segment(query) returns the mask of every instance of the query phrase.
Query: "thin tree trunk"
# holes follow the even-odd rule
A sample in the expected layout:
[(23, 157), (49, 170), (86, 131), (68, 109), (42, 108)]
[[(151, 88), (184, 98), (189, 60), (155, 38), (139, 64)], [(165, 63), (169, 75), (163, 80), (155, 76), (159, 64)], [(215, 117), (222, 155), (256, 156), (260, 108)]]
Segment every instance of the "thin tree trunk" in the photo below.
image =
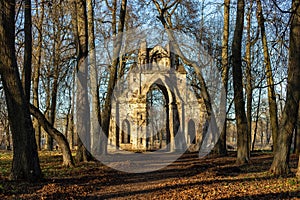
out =
[(270, 170), (272, 172), (276, 175), (285, 175), (289, 173), (289, 159), (292, 136), (298, 114), (300, 94), (300, 36), (300, 9), (298, 0), (293, 0), (292, 7), (293, 13), (291, 17), (290, 38), (289, 57), (289, 61), (287, 86), (286, 103), (284, 107), (280, 124), (280, 128), (279, 133), (277, 140), (277, 146), (274, 152), (274, 158)]
[[(1, 78), (4, 89), (12, 135), (14, 148), (13, 149), (13, 158), (10, 178), (14, 180), (19, 180), (23, 179), (33, 181), (40, 179), (42, 175), (41, 172), (33, 128), (28, 105), (28, 100), (25, 96), (20, 77), (16, 60), (15, 43), (15, 1), (9, 0), (0, 1), (1, 12), (0, 19), (0, 58), (1, 62), (0, 69)], [(30, 87), (30, 78), (28, 83), (25, 84)]]
[(12, 150), (11, 147), (11, 141), (10, 132), (10, 128), (9, 123), (8, 123), (5, 128), (6, 138), (5, 144), (6, 148), (6, 150), (11, 151)]
[[(44, 114), (46, 118), (46, 119), (50, 121), (50, 111), (49, 109), (51, 105), (51, 94), (50, 79), (51, 75), (50, 68), (48, 68), (47, 73), (47, 78), (46, 93), (46, 98), (45, 102), (46, 110)], [(49, 134), (46, 134), (45, 137), (45, 146), (44, 148), (49, 151), (52, 151), (53, 149), (53, 140)]]
[(261, 94), (262, 88), (259, 88), (258, 103), (257, 112), (256, 116), (255, 127), (253, 139), (252, 146), (252, 151), (254, 151), (256, 139), (257, 131), (259, 116), (260, 104), (261, 98)]
[(24, 92), (26, 99), (26, 100), (29, 105), (30, 99), (30, 92), (31, 80), (32, 60), (32, 28), (31, 9), (31, 0), (25, 0), (25, 6), (24, 10), (25, 14), (24, 29), (24, 39), (25, 43), (24, 50), (24, 64), (22, 77), (22, 81)]
[[(152, 0), (154, 3), (160, 14), (159, 18), (167, 33), (170, 41), (174, 41), (172, 43), (172, 47), (174, 51), (182, 60), (185, 65), (193, 67), (200, 85), (201, 85), (201, 92), (204, 102), (208, 116), (208, 120), (209, 120), (211, 124), (210, 126), (213, 130), (212, 131), (214, 135), (218, 135), (219, 133), (217, 128), (217, 124), (216, 119), (214, 115), (210, 96), (207, 86), (199, 66), (194, 62), (185, 57), (181, 50), (180, 49), (176, 40), (173, 33), (169, 30), (172, 26), (171, 22), (170, 15), (167, 16), (167, 19), (165, 19), (165, 8), (161, 8), (160, 4), (155, 0)], [(209, 140), (209, 138), (203, 137), (201, 144), (203, 144), (203, 140), (207, 140), (204, 142), (212, 144), (217, 144), (215, 143), (218, 142), (213, 140), (218, 138), (214, 137), (213, 137), (211, 141), (207, 141)], [(204, 151), (203, 154), (209, 153)], [(221, 104), (224, 102), (220, 102)], [(219, 106), (223, 106), (225, 105), (221, 105)]]
[(53, 127), (53, 126), (46, 118), (43, 114), (43, 113), (39, 111), (39, 109), (32, 105), (30, 105), (30, 111), (33, 116), (37, 119), (39, 123), (49, 135), (56, 140), (60, 147), (62, 151), (63, 161), (63, 165), (66, 166), (70, 167), (74, 166), (74, 164), (71, 152), (68, 141), (67, 140), (63, 134)]
[(299, 154), (298, 165), (297, 172), (296, 173), (296, 177), (300, 178), (300, 156)]
[[(226, 113), (227, 102), (228, 84), (228, 73), (229, 69), (228, 56), (228, 52), (229, 46), (228, 48), (229, 34), (229, 22), (230, 16), (229, 18), (230, 6), (230, 0), (224, 0), (224, 28), (223, 32), (222, 49), (222, 77), (223, 85), (225, 89), (224, 97), (220, 98), (225, 100), (225, 105), (220, 109), (224, 109), (220, 112), (225, 113)], [(216, 150), (215, 150), (218, 155), (226, 155), (227, 153), (226, 142), (227, 122), (227, 118), (225, 115), (225, 118), (223, 128), (218, 141), (216, 145)]]
[(96, 151), (96, 147), (100, 145), (99, 142), (99, 137), (100, 125), (99, 120), (100, 112), (98, 91), (98, 71), (96, 65), (96, 55), (95, 46), (94, 25), (94, 15), (93, 4), (93, 0), (88, 0), (87, 2), (88, 18), (88, 32), (89, 54), (89, 61), (90, 83), (90, 89), (92, 101), (91, 108), (91, 130), (90, 128), (91, 136), (91, 152), (92, 152)]
[[(107, 146), (108, 142), (110, 121), (111, 113), (111, 102), (112, 98), (113, 90), (115, 86), (117, 75), (117, 68), (119, 63), (119, 59), (123, 36), (122, 34), (124, 30), (125, 22), (126, 9), (127, 5), (127, 0), (122, 0), (120, 12), (119, 17), (118, 32), (116, 41), (114, 45), (113, 59), (111, 67), (107, 93), (105, 101), (104, 109), (101, 116), (101, 126), (104, 133), (104, 137), (102, 138), (101, 139), (101, 151), (100, 153), (105, 155), (107, 152)], [(114, 27), (113, 30), (115, 30)]]
[[(54, 73), (54, 77), (53, 75), (54, 80), (53, 80), (51, 88), (52, 88), (51, 93), (51, 100), (49, 116), (49, 121), (52, 126), (55, 126), (56, 113), (57, 101), (58, 85), (59, 67), (57, 63), (57, 58), (56, 58), (58, 50), (59, 49), (55, 47), (55, 52), (53, 52), (54, 60), (54, 68), (55, 66)], [(49, 144), (48, 142), (51, 152), (53, 149), (53, 140), (52, 136), (50, 136), (49, 140)]]
[[(44, 3), (45, 2), (41, 1), (40, 14), (38, 17), (40, 18), (37, 29), (38, 29), (38, 39), (37, 50), (36, 61), (34, 66), (33, 79), (33, 105), (38, 108), (39, 108), (39, 91), (38, 93), (39, 87), (40, 69), (41, 65), (42, 45), (43, 35), (43, 31), (44, 11)], [(37, 120), (34, 117), (33, 121), (33, 125), (35, 132), (36, 139), (38, 150), (41, 150), (41, 128)]]
[[(68, 135), (67, 140), (68, 138), (69, 144), (71, 149), (74, 149), (74, 146), (75, 142), (73, 142), (78, 140), (74, 137), (78, 134), (75, 133), (74, 126), (75, 128), (74, 121), (74, 116), (75, 94), (75, 90), (73, 86), (72, 91), (72, 95), (70, 97), (70, 103), (71, 101), (70, 109), (70, 113), (68, 119), (69, 120), (68, 124)], [(72, 76), (73, 76), (73, 80), (75, 80), (75, 70)]]
[(252, 95), (253, 90), (252, 85), (251, 63), (251, 50), (252, 46), (251, 35), (251, 26), (252, 8), (253, 4), (252, 0), (250, 0), (250, 4), (247, 16), (247, 35), (246, 54), (245, 59), (247, 64), (246, 65), (246, 78), (247, 82), (246, 86), (247, 106), (247, 114), (248, 134), (248, 140), (249, 150), (251, 149), (251, 145), (252, 125), (252, 99), (253, 93)]
[[(52, 77), (53, 77), (51, 88), (51, 99), (49, 117), (49, 121), (50, 123), (54, 128), (55, 124), (56, 115), (57, 101), (57, 96), (59, 84), (59, 70), (60, 55), (61, 41), (60, 37), (61, 33), (61, 29), (59, 23), (57, 8), (52, 10), (52, 14), (53, 12), (53, 32), (54, 38), (53, 45), (54, 43), (53, 50), (53, 73)], [(51, 137), (47, 139), (49, 139), (49, 144), (51, 152), (53, 149), (53, 138)]]
[(74, 148), (74, 122), (73, 117), (74, 119), (73, 115), (72, 110), (70, 114), (69, 113), (68, 122), (68, 130), (67, 139), (69, 143), (70, 149), (73, 150)]
[(264, 63), (266, 67), (266, 75), (268, 87), (268, 91), (269, 111), (271, 128), (273, 141), (273, 151), (275, 151), (277, 147), (276, 146), (277, 139), (278, 133), (279, 128), (278, 123), (277, 107), (275, 90), (274, 87), (274, 83), (271, 64), (269, 52), (268, 48), (267, 37), (266, 35), (264, 22), (265, 20), (262, 11), (262, 7), (261, 2), (260, 0), (256, 0), (257, 4), (257, 17), (258, 23), (260, 27), (263, 46), (264, 58)]
[(294, 151), (295, 149), (294, 153), (297, 155), (299, 155), (300, 153), (300, 103), (299, 105), (298, 114), (296, 126), (296, 132), (294, 144), (295, 144)]
[(241, 56), (242, 44), (243, 29), (244, 23), (244, 0), (238, 0), (237, 5), (237, 9), (236, 24), (235, 28), (233, 41), (232, 46), (232, 54), (234, 55), (232, 58), (233, 71), (233, 75), (234, 97), (235, 111), (237, 126), (237, 161), (236, 159), (237, 164), (243, 164), (248, 163), (249, 159), (248, 131), (246, 114), (245, 111), (245, 105), (243, 93), (243, 85), (242, 81), (243, 77), (242, 72), (242, 60)]

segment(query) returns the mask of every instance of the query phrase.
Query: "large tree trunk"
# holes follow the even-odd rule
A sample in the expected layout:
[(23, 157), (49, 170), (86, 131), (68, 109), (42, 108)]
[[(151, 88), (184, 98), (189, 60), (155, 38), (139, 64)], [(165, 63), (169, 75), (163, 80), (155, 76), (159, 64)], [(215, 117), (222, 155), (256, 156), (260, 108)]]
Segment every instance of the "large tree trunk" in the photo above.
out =
[(234, 97), (235, 111), (237, 126), (237, 161), (236, 159), (237, 164), (246, 164), (249, 160), (249, 154), (248, 135), (247, 120), (245, 110), (245, 105), (243, 93), (243, 85), (242, 78), (243, 80), (242, 67), (242, 60), (241, 56), (242, 42), (243, 33), (244, 19), (244, 0), (238, 0), (237, 5), (237, 9), (236, 24), (235, 28), (233, 41), (232, 46), (232, 53), (234, 56), (232, 57), (233, 75)]
[(53, 126), (46, 118), (43, 114), (43, 113), (39, 111), (39, 109), (32, 105), (30, 105), (30, 110), (31, 114), (35, 117), (44, 129), (50, 136), (56, 140), (62, 151), (63, 161), (63, 165), (66, 166), (74, 166), (74, 164), (70, 148), (67, 140), (63, 134), (53, 127)]
[[(78, 146), (76, 158), (77, 162), (93, 160), (90, 154), (87, 149), (88, 147), (90, 150), (90, 117), (88, 95), (88, 85), (87, 87), (88, 77), (87, 75), (88, 71), (88, 65), (87, 61), (88, 51), (88, 37), (87, 20), (86, 1), (82, 0), (76, 0), (75, 5), (75, 12), (74, 17), (76, 16), (75, 24), (74, 24), (77, 48), (77, 62), (76, 85), (76, 128), (78, 136)], [(80, 146), (81, 142), (85, 145)]]
[[(5, 0), (0, 2), (1, 11), (0, 20), (0, 58), (1, 62), (0, 67), (1, 80), (4, 88), (9, 118), (13, 140), (13, 157), (11, 173), (11, 179), (16, 180), (24, 179), (34, 181), (41, 178), (41, 172), (34, 132), (29, 110), (28, 102), (26, 99), (20, 78), (16, 60), (15, 47), (15, 20), (15, 1)], [(30, 78), (28, 83), (25, 84), (30, 84)]]
[(293, 12), (291, 20), (290, 35), (289, 60), (287, 92), (286, 97), (286, 103), (284, 107), (280, 124), (280, 128), (279, 133), (277, 140), (277, 146), (275, 149), (273, 162), (271, 166), (270, 171), (277, 175), (284, 175), (289, 173), (289, 158), (292, 136), (298, 114), (300, 94), (300, 47), (300, 9), (298, 0), (293, 0), (292, 8)]
[[(227, 103), (228, 83), (228, 75), (229, 67), (228, 58), (228, 54), (229, 28), (229, 18), (230, 4), (230, 0), (224, 0), (224, 28), (223, 32), (222, 49), (222, 79), (225, 90), (224, 97), (225, 101), (225, 105), (220, 109), (224, 109), (220, 112), (225, 113), (227, 112), (226, 108)], [(225, 118), (223, 128), (218, 141), (215, 147), (215, 152), (219, 155), (226, 155), (227, 153), (226, 142), (227, 122), (227, 118), (225, 115)]]
[(275, 90), (274, 87), (274, 83), (271, 64), (268, 47), (267, 41), (267, 37), (266, 35), (264, 22), (265, 20), (262, 11), (262, 7), (261, 2), (260, 0), (256, 0), (257, 4), (257, 17), (258, 23), (260, 27), (263, 46), (264, 58), (264, 63), (266, 67), (266, 75), (268, 87), (268, 92), (269, 110), (271, 129), (272, 133), (273, 145), (273, 151), (275, 151), (277, 147), (276, 146), (277, 139), (278, 133), (279, 128), (278, 123), (277, 107)]

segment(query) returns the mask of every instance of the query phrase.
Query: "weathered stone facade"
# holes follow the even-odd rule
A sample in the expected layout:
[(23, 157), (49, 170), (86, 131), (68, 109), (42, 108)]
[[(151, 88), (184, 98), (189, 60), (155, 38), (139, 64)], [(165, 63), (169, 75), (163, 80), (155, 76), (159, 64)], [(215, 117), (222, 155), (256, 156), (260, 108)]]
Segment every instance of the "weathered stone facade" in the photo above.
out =
[[(165, 48), (158, 46), (151, 48), (147, 48), (147, 42), (141, 42), (138, 54), (138, 62), (130, 71), (124, 81), (120, 81), (115, 90), (114, 97), (115, 100), (112, 105), (112, 113), (109, 137), (109, 149), (117, 149), (137, 151), (154, 150), (160, 149), (170, 151), (185, 150), (188, 146), (190, 150), (199, 148), (199, 144), (202, 137), (202, 131), (206, 113), (204, 104), (202, 99), (196, 98), (192, 90), (187, 84), (187, 73), (184, 67), (179, 63), (179, 59), (170, 50), (170, 44)], [(165, 106), (164, 110), (166, 118), (166, 123), (163, 129), (159, 130), (153, 130), (148, 118), (149, 114), (149, 107), (147, 107), (147, 94), (154, 84), (162, 91), (165, 101)]]

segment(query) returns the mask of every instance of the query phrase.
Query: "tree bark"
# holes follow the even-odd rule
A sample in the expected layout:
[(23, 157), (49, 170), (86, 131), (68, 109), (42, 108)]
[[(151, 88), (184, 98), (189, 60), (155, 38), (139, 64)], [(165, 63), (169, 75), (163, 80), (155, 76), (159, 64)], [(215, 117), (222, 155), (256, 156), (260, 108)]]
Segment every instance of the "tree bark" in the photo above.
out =
[(252, 151), (254, 151), (256, 139), (257, 131), (259, 116), (260, 107), (261, 95), (262, 88), (259, 88), (258, 103), (256, 115), (255, 126), (253, 139), (252, 146)]
[[(229, 34), (229, 22), (230, 16), (229, 18), (230, 6), (230, 0), (224, 0), (224, 28), (223, 32), (222, 49), (222, 77), (223, 85), (225, 89), (224, 97), (220, 99), (225, 99), (225, 105), (220, 109), (224, 109), (220, 112), (225, 113), (226, 113), (227, 102), (228, 84), (228, 73), (229, 69), (228, 56), (228, 52), (229, 46), (228, 48)], [(215, 152), (219, 155), (226, 155), (227, 153), (226, 143), (227, 123), (227, 118), (225, 115), (225, 118), (223, 128), (218, 141), (215, 147)]]
[(27, 102), (29, 105), (30, 99), (30, 92), (31, 82), (32, 62), (32, 28), (31, 9), (31, 0), (25, 0), (24, 11), (25, 16), (24, 23), (24, 44), (24, 62), (22, 78), (22, 82), (25, 96)]
[(251, 35), (251, 24), (252, 10), (253, 4), (252, 0), (250, 0), (250, 4), (249, 9), (247, 15), (247, 35), (246, 54), (245, 58), (246, 62), (246, 85), (247, 111), (248, 137), (248, 147), (250, 151), (251, 147), (251, 143), (252, 127), (252, 99), (253, 93), (252, 95), (253, 90), (252, 83), (251, 62), (251, 50), (252, 46)]
[(296, 177), (300, 178), (300, 156), (299, 154), (298, 166), (296, 174)]
[(244, 0), (238, 0), (237, 4), (237, 8), (236, 23), (234, 34), (232, 46), (232, 53), (234, 56), (232, 57), (233, 75), (234, 97), (235, 111), (237, 127), (237, 161), (236, 159), (237, 164), (243, 164), (248, 163), (249, 159), (248, 131), (246, 114), (245, 111), (245, 105), (243, 93), (243, 85), (242, 81), (243, 77), (242, 70), (242, 59), (241, 55), (242, 43), (243, 32), (244, 20)]
[(12, 150), (11, 147), (11, 141), (10, 132), (10, 128), (9, 123), (7, 126), (6, 124), (5, 131), (6, 135), (5, 136), (6, 138), (5, 139), (6, 141), (5, 142), (6, 150), (11, 151)]
[[(44, 2), (41, 2), (40, 13), (40, 14), (38, 17), (41, 19), (38, 22), (37, 28), (38, 30), (38, 41), (37, 48), (36, 53), (37, 51), (35, 66), (34, 64), (33, 79), (33, 105), (38, 108), (39, 108), (39, 91), (38, 93), (39, 87), (40, 73), (41, 61), (42, 49), (43, 31), (44, 11)], [(41, 128), (37, 120), (34, 117), (33, 121), (33, 125), (35, 132), (36, 139), (38, 150), (41, 150)]]
[(30, 110), (31, 114), (35, 117), (44, 129), (50, 136), (56, 140), (62, 151), (63, 161), (63, 166), (72, 167), (74, 166), (74, 164), (71, 152), (68, 141), (67, 140), (63, 134), (53, 127), (54, 126), (50, 123), (39, 109), (32, 105), (30, 105)]
[[(41, 173), (34, 132), (29, 110), (28, 101), (25, 96), (20, 77), (16, 60), (15, 43), (15, 5), (16, 1), (6, 0), (0, 2), (1, 11), (0, 20), (0, 64), (0, 70), (1, 78), (5, 94), (9, 119), (10, 123), (13, 141), (13, 158), (10, 179), (17, 180), (23, 179), (31, 181), (35, 181), (41, 178), (42, 174)], [(30, 84), (30, 78), (28, 83), (25, 84)]]
[[(88, 31), (87, 20), (86, 1), (82, 0), (75, 0), (75, 7), (73, 16), (76, 17), (75, 24), (72, 25), (75, 26), (75, 33), (77, 49), (77, 58), (76, 89), (76, 128), (78, 136), (78, 147), (76, 155), (77, 162), (93, 160), (91, 156), (87, 149), (88, 147), (90, 151), (90, 117), (88, 95), (88, 85), (87, 87), (88, 77), (87, 75), (88, 71), (88, 65), (87, 61), (88, 51)], [(81, 143), (85, 144), (80, 146)]]
[(295, 139), (294, 143), (295, 143), (294, 151), (296, 155), (299, 155), (300, 153), (300, 103), (299, 105), (298, 114), (296, 126), (296, 130), (295, 133), (296, 131)]
[(262, 7), (261, 2), (260, 0), (256, 0), (257, 4), (257, 18), (259, 26), (260, 27), (263, 46), (264, 62), (266, 69), (266, 75), (268, 87), (268, 91), (269, 111), (271, 128), (273, 141), (273, 151), (275, 151), (277, 147), (276, 140), (277, 142), (278, 130), (279, 130), (278, 121), (277, 109), (276, 96), (274, 87), (274, 83), (271, 64), (269, 52), (268, 48), (267, 37), (266, 35), (264, 22), (265, 20), (262, 11)]
[(293, 0), (292, 7), (293, 14), (291, 15), (290, 36), (289, 59), (287, 87), (286, 102), (282, 115), (280, 126), (279, 134), (277, 140), (277, 147), (275, 148), (273, 161), (270, 170), (272, 172), (276, 175), (285, 175), (289, 173), (289, 158), (292, 136), (298, 114), (300, 94), (300, 36), (300, 13), (299, 0)]
[(91, 106), (91, 127), (90, 131), (91, 139), (91, 152), (95, 152), (96, 151), (96, 147), (100, 145), (99, 142), (100, 122), (100, 109), (98, 91), (98, 71), (96, 65), (96, 55), (95, 46), (94, 25), (94, 17), (93, 2), (92, 0), (88, 0), (87, 2), (88, 26), (88, 35), (89, 55), (89, 59), (90, 89), (92, 102)]
[(67, 139), (69, 143), (70, 149), (74, 149), (74, 119), (72, 111), (71, 112), (68, 117), (68, 124), (67, 135)]
[[(112, 66), (111, 64), (110, 74), (107, 93), (105, 101), (104, 109), (101, 116), (101, 126), (104, 133), (104, 137), (102, 139), (101, 137), (100, 153), (104, 155), (107, 153), (107, 146), (109, 134), (110, 119), (111, 115), (111, 104), (112, 96), (116, 81), (117, 75), (117, 68), (118, 68), (120, 52), (122, 43), (123, 33), (125, 25), (125, 19), (127, 4), (127, 0), (122, 0), (120, 12), (119, 17), (118, 32), (117, 36), (114, 32), (113, 35), (118, 37), (117, 38), (115, 43), (114, 44), (113, 57)], [(113, 12), (116, 12), (116, 8), (115, 6), (115, 11)], [(114, 26), (112, 30), (115, 30)], [(115, 19), (112, 20), (115, 21)]]
[[(213, 145), (217, 143), (215, 135), (219, 135), (219, 131), (217, 128), (217, 123), (213, 111), (211, 99), (205, 80), (200, 69), (202, 67), (199, 67), (197, 63), (185, 57), (178, 45), (175, 38), (173, 33), (169, 30), (172, 30), (171, 15), (164, 16), (168, 13), (164, 11), (168, 10), (165, 8), (161, 8), (160, 4), (155, 0), (152, 0), (160, 14), (159, 18), (167, 33), (170, 41), (174, 41), (172, 43), (172, 47), (174, 51), (174, 53), (178, 55), (182, 60), (182, 61), (185, 65), (193, 67), (194, 70), (197, 78), (201, 87), (201, 92), (204, 102), (208, 116), (207, 120), (211, 123), (210, 126), (212, 129), (213, 137), (205, 142), (207, 143), (208, 142)], [(176, 0), (172, 5), (174, 6), (176, 4)], [(204, 141), (202, 140), (201, 145), (201, 147)], [(220, 105), (221, 107), (225, 105)], [(208, 153), (210, 152), (206, 152), (204, 153)]]

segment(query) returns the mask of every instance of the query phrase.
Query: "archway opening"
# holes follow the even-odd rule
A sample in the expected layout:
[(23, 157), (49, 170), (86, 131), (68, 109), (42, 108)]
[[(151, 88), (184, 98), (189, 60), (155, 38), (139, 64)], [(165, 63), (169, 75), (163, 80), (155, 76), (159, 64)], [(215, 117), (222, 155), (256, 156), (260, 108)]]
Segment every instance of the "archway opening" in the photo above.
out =
[(130, 143), (130, 124), (128, 120), (126, 119), (124, 120), (123, 120), (122, 124), (122, 128), (121, 141), (123, 144), (127, 144)]
[(146, 118), (147, 124), (147, 131), (146, 146), (147, 150), (151, 150), (164, 149), (167, 145), (170, 137), (169, 124), (169, 118), (168, 114), (169, 110), (168, 106), (169, 102), (167, 89), (163, 84), (161, 80), (159, 80), (152, 84), (147, 93), (146, 102), (147, 111), (146, 115), (147, 119)]
[(195, 124), (194, 120), (190, 119), (188, 123), (188, 132), (189, 140), (190, 144), (196, 144), (196, 135)]

